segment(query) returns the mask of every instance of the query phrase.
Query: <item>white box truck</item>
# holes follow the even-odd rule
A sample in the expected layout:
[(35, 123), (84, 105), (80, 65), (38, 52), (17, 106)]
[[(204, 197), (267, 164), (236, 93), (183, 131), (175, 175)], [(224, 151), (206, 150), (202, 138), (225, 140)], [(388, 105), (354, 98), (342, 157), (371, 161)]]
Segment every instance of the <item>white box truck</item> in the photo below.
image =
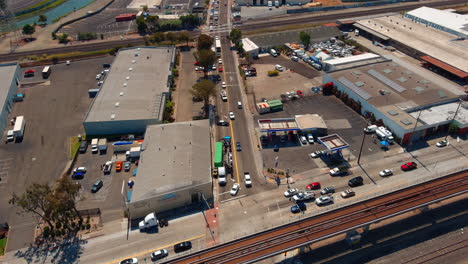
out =
[(16, 139), (17, 140), (21, 140), (23, 137), (24, 136), (25, 122), (24, 116), (18, 116), (17, 118), (16, 116), (15, 125), (14, 123), (13, 133)]
[(139, 147), (133, 147), (128, 151), (126, 151), (126, 156), (127, 160), (132, 159), (134, 159), (140, 157), (141, 151), (141, 146), (137, 146)]
[(389, 143), (393, 143), (394, 138), (391, 132), (384, 127), (382, 125), (380, 128), (379, 126), (375, 132), (378, 137), (383, 140), (385, 140)]
[(98, 140), (100, 139), (96, 138), (93, 138), (91, 142), (92, 153), (94, 154), (98, 152)]
[(278, 8), (279, 8), (280, 4), (281, 3), (277, 0), (273, 3), (275, 3), (275, 7)]
[(140, 221), (139, 224), (139, 230), (141, 231), (145, 231), (153, 227), (157, 227), (159, 223), (155, 213), (151, 213), (147, 215), (146, 215), (144, 219), (145, 220)]
[(267, 3), (268, 3), (269, 10), (272, 10), (272, 1), (268, 1)]
[(99, 151), (101, 154), (105, 154), (107, 151), (107, 140), (106, 138), (102, 138), (98, 140), (98, 147)]

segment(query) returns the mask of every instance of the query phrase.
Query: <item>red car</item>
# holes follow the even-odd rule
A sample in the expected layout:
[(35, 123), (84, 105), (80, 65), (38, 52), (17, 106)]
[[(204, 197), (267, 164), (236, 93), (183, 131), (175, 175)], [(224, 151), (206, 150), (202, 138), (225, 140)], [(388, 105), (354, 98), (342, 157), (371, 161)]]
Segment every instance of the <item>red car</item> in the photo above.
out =
[(314, 182), (306, 186), (306, 189), (315, 190), (320, 189), (321, 187), (320, 183), (318, 182)]
[(199, 63), (196, 61), (194, 62), (194, 66), (198, 66)]
[(401, 169), (404, 171), (409, 171), (417, 168), (417, 164), (414, 162), (408, 162), (406, 163), (402, 165), (401, 164)]
[(223, 68), (220, 66), (218, 69), (219, 72), (223, 72)]
[(297, 95), (302, 97), (303, 96), (303, 92), (301, 90), (297, 90)]

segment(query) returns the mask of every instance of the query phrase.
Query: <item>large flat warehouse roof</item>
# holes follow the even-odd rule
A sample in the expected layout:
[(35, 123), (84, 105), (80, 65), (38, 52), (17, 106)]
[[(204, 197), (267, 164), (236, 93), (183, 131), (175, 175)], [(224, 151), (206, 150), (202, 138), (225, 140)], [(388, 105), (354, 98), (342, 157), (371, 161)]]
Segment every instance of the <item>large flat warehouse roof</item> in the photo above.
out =
[(15, 75), (15, 74), (17, 67), (17, 63), (13, 64), (0, 65), (0, 79), (1, 77), (0, 86), (0, 104), (2, 104), (2, 108), (3, 110), (3, 105), (5, 102), (11, 87), (11, 84)]
[(430, 56), (464, 72), (468, 72), (468, 40), (455, 40), (454, 36), (448, 33), (424, 25), (417, 22), (414, 22), (399, 15), (387, 16), (360, 20), (355, 23), (371, 29), (413, 49)]
[(148, 126), (145, 134), (145, 138), (138, 168), (138, 178), (133, 190), (131, 202), (141, 201), (152, 197), (182, 189), (193, 187), (211, 182), (211, 152), (209, 122), (208, 120), (201, 120), (197, 121), (191, 121), (168, 124)]
[(169, 80), (171, 74), (174, 59), (175, 47), (144, 47), (120, 50), (113, 63), (109, 73), (105, 78), (104, 83), (93, 103), (87, 116), (84, 122), (98, 122), (118, 120), (136, 120), (157, 119), (162, 120), (164, 105), (164, 99), (170, 91)]
[(468, 36), (468, 15), (464, 15), (455, 13), (445, 10), (441, 10), (428, 7), (421, 7), (414, 10), (407, 12), (406, 16), (410, 18), (420, 19), (420, 20), (429, 22), (433, 24), (432, 26), (436, 27), (439, 26), (450, 30), (454, 33), (462, 37)]

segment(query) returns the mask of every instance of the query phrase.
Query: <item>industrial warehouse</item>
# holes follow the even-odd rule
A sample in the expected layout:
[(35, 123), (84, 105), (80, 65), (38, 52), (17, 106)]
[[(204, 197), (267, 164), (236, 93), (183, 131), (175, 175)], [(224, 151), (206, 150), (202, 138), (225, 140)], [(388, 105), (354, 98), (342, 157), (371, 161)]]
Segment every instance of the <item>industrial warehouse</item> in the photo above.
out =
[(356, 66), (351, 62), (348, 68), (343, 67), (339, 70), (326, 73), (323, 78), (324, 83), (333, 83), (337, 90), (344, 93), (361, 107), (360, 111), (362, 115), (372, 119), (379, 120), (393, 133), (397, 142), (404, 144), (427, 137), (439, 132), (447, 131), (452, 122), (458, 129), (458, 133), (462, 134), (468, 132), (468, 106), (461, 99), (464, 93), (454, 88), (448, 83), (443, 87), (433, 83), (409, 69), (391, 60), (387, 60), (383, 62), (372, 62), (366, 65)]
[(144, 216), (152, 212), (162, 212), (210, 199), (213, 197), (211, 172), (211, 156), (210, 131), (208, 119), (207, 120), (193, 121), (159, 125), (148, 126), (145, 136), (145, 140), (142, 146), (143, 150), (140, 159), (138, 170), (138, 176), (128, 207), (132, 219)]
[(4, 130), (6, 126), (8, 118), (8, 114), (11, 112), (13, 100), (19, 84), (19, 76), (21, 69), (15, 62), (11, 64), (6, 64), (0, 65), (0, 74), (1, 78), (0, 87), (0, 102), (1, 106), (0, 119), (0, 131)]
[(172, 71), (175, 58), (175, 47), (146, 47), (126, 49), (121, 49), (117, 55), (108, 74), (105, 78), (102, 87), (93, 102), (83, 124), (87, 135), (104, 135), (127, 134), (131, 133), (140, 134), (144, 133), (148, 125), (159, 124), (163, 122), (165, 103), (170, 97), (170, 89), (172, 81)]

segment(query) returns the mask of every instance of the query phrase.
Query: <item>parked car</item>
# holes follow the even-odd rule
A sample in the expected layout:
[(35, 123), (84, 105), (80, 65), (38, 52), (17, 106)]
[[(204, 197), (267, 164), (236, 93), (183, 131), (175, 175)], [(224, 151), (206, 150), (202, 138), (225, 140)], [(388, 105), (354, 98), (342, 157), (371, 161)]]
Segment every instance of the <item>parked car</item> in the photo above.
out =
[(283, 67), (281, 65), (277, 64), (276, 66), (275, 64), (275, 69), (281, 72), (283, 71)]
[(229, 113), (229, 117), (231, 120), (235, 120), (235, 116), (233, 112), (231, 110)]
[(212, 70), (216, 70), (217, 69), (216, 64), (213, 64), (212, 66)]
[(297, 213), (301, 212), (306, 211), (307, 207), (305, 203), (301, 202), (297, 203), (297, 204), (292, 206), (290, 210), (291, 210), (291, 213)]
[(97, 74), (96, 76), (96, 80), (98, 80), (103, 76), (101, 74)]
[(74, 172), (71, 177), (76, 180), (79, 179), (83, 179), (85, 174), (86, 173), (80, 172)]
[(218, 64), (222, 64), (222, 59), (220, 59), (222, 58), (218, 59)]
[(381, 171), (380, 170), (379, 175), (383, 177), (388, 176), (389, 176), (393, 175), (393, 171), (390, 169), (385, 169)]
[(162, 259), (168, 256), (168, 251), (165, 249), (160, 250), (156, 251), (151, 254), (151, 260), (154, 261)]
[(77, 167), (79, 168), (75, 168), (73, 169), (73, 173), (82, 172), (82, 173), (86, 173), (87, 171), (86, 167)]
[(306, 189), (315, 190), (320, 189), (321, 187), (320, 183), (318, 182), (314, 182), (306, 186)]
[(103, 181), (101, 180), (97, 180), (93, 185), (91, 189), (91, 192), (94, 193), (95, 193), (100, 190), (103, 186)]
[(216, 178), (219, 174), (218, 168), (216, 167), (214, 167), (213, 170), (212, 174), (214, 178), (215, 177)]
[(436, 143), (437, 148), (438, 147), (444, 147), (448, 145), (448, 141), (447, 140), (443, 140)]
[(310, 144), (314, 144), (314, 138), (312, 134), (307, 134), (307, 137), (308, 141)]
[(284, 192), (284, 196), (287, 198), (291, 197), (298, 193), (299, 191), (299, 189), (295, 188), (294, 189), (290, 189)]
[(292, 60), (296, 62), (300, 61), (298, 60), (300, 59), (296, 56), (292, 56), (291, 59)]
[(217, 123), (217, 125), (222, 126), (229, 126), (229, 122), (228, 122), (224, 120), (219, 120)]
[(97, 84), (97, 86), (101, 86), (103, 83), (103, 81), (99, 81)]
[(301, 144), (306, 145), (307, 144), (307, 140), (305, 136), (300, 136), (299, 139), (301, 143)]
[(131, 162), (130, 161), (126, 161), (125, 163), (124, 161), (124, 169), (125, 171), (129, 171), (131, 167)]
[(241, 151), (242, 151), (241, 145), (239, 141), (237, 141), (236, 144), (236, 151), (240, 152)]
[(119, 263), (122, 264), (138, 264), (138, 259), (136, 258), (130, 258), (128, 259), (123, 260)]
[(238, 101), (237, 104), (238, 109), (242, 109), (243, 107), (241, 101)]
[(117, 161), (116, 164), (116, 168), (115, 166), (116, 172), (120, 172), (122, 169), (123, 165), (123, 161)]
[(335, 193), (335, 188), (333, 187), (327, 187), (323, 189), (322, 188), (321, 193), (323, 195), (328, 194)]
[(249, 173), (250, 172), (244, 172), (244, 178), (246, 187), (250, 187), (252, 186), (252, 182), (251, 177)]
[(219, 65), (218, 70), (219, 72), (223, 72), (223, 68), (220, 66)]
[(348, 198), (354, 196), (355, 196), (355, 192), (353, 190), (349, 189), (346, 190), (342, 192), (341, 193), (341, 197), (344, 198)]
[(238, 183), (234, 183), (233, 186), (230, 191), (230, 194), (233, 196), (237, 195), (238, 192), (240, 187)]
[(360, 176), (353, 178), (348, 181), (348, 185), (351, 187), (355, 187), (358, 186), (363, 185), (363, 178)]
[(88, 142), (86, 141), (81, 141), (79, 149), (80, 154), (81, 153), (85, 153), (87, 149), (88, 145)]
[(334, 202), (334, 198), (331, 196), (322, 196), (318, 198), (317, 198), (315, 202), (316, 204), (316, 205), (320, 206), (330, 204)]
[(404, 171), (409, 171), (417, 168), (417, 164), (414, 162), (408, 162), (406, 163), (402, 165), (401, 164), (401, 169)]
[(306, 191), (304, 192), (300, 192), (293, 196), (293, 200), (296, 202), (300, 202), (309, 200), (314, 198), (315, 196), (314, 192), (310, 191)]
[(315, 151), (313, 152), (309, 155), (313, 158), (318, 158), (324, 155), (326, 153), (323, 151)]
[(192, 245), (190, 241), (186, 241), (179, 243), (175, 245), (174, 246), (174, 251), (177, 253), (188, 250), (192, 248)]
[(222, 88), (225, 89), (226, 87), (226, 82), (223, 81), (222, 84)]

